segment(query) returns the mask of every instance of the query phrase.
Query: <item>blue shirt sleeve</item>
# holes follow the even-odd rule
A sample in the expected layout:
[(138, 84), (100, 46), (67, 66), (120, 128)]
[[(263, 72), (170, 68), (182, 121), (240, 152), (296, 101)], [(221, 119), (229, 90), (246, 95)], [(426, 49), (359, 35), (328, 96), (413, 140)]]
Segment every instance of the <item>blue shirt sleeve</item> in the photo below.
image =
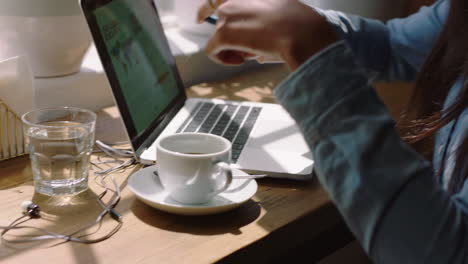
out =
[(296, 121), (313, 153), (315, 170), (318, 178), (343, 216), (351, 230), (371, 257), (377, 263), (467, 263), (468, 231), (467, 206), (463, 206), (460, 199), (451, 197), (434, 182), (431, 164), (401, 140), (395, 129), (395, 124), (385, 106), (371, 86), (365, 70), (357, 65), (354, 51), (347, 42), (341, 41), (332, 45), (310, 59), (275, 89), (275, 96)]
[(393, 80), (410, 81), (414, 81), (423, 63), (427, 57), (431, 49), (447, 18), (449, 6), (449, 0), (440, 0), (429, 7), (423, 7), (416, 13), (406, 18), (390, 20), (386, 23), (377, 20), (365, 18), (332, 10), (323, 10), (315, 8), (318, 12), (322, 14), (333, 27), (340, 38), (346, 41), (355, 56), (357, 64), (365, 68), (367, 76), (376, 80), (393, 81)]

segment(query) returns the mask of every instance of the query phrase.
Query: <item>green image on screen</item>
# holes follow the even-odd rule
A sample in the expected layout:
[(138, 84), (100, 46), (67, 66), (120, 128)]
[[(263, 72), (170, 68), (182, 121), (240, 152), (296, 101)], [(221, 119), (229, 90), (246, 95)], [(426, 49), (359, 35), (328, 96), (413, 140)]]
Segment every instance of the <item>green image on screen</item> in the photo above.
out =
[(95, 16), (121, 88), (131, 116), (138, 135), (142, 133), (151, 123), (169, 104), (179, 93), (171, 68), (160, 49), (162, 40), (157, 38), (154, 33), (156, 29), (154, 22), (154, 11), (150, 1), (117, 0), (95, 10)]

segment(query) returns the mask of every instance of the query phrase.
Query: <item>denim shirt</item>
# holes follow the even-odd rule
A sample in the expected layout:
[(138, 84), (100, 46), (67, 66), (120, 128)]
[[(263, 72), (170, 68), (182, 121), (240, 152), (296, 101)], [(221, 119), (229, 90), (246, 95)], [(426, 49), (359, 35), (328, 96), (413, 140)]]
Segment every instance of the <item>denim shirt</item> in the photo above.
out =
[[(446, 20), (450, 2), (442, 0), (429, 7), (422, 8), (418, 13), (403, 19), (394, 19), (386, 23), (332, 11), (319, 10), (333, 26), (341, 39), (312, 57), (275, 89), (275, 96), (297, 122), (314, 156), (316, 174), (357, 239), (376, 263), (468, 263), (468, 218), (468, 183), (458, 194), (451, 196), (445, 191), (443, 182), (439, 185), (434, 182), (431, 164), (400, 139), (395, 129), (395, 122), (371, 85), (374, 80), (415, 80), (416, 76), (433, 45)], [(457, 121), (449, 124), (437, 133), (434, 163), (437, 168), (443, 153), (447, 149), (447, 164), (444, 174), (446, 181), (452, 171), (456, 147), (460, 144), (468, 130), (468, 110)], [(460, 89), (462, 82), (456, 82), (449, 94), (446, 105), (451, 103)]]

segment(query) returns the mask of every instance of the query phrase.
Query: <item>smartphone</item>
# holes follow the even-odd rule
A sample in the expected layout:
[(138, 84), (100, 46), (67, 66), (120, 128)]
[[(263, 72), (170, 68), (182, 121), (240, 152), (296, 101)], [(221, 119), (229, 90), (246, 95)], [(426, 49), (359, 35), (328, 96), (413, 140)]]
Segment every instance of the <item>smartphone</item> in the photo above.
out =
[(212, 16), (207, 16), (209, 17), (205, 18), (205, 22), (209, 23), (213, 25), (216, 25), (218, 18), (218, 17), (214, 15), (210, 15)]

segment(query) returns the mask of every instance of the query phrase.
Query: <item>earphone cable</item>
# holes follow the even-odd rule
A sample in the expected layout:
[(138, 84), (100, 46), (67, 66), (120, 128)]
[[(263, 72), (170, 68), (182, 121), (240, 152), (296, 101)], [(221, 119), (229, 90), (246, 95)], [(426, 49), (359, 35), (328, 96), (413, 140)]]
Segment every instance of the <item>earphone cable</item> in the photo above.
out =
[[(103, 211), (98, 215), (95, 221), (84, 226), (80, 228), (76, 231), (68, 235), (64, 235), (53, 232), (48, 231), (44, 229), (32, 226), (26, 226), (28, 225), (21, 226), (19, 225), (33, 219), (33, 217), (28, 217), (28, 215), (24, 215), (16, 219), (8, 226), (0, 226), (0, 229), (4, 229), (1, 234), (1, 238), (2, 242), (13, 243), (20, 243), (36, 241), (41, 240), (45, 240), (60, 239), (65, 241), (65, 242), (69, 241), (88, 244), (100, 242), (109, 238), (113, 235), (120, 229), (123, 224), (122, 218), (120, 214), (115, 211), (114, 208), (120, 200), (120, 191), (111, 198), (111, 200), (108, 204), (104, 204), (100, 198), (97, 198), (98, 203), (103, 207)], [(109, 233), (104, 236), (100, 238), (94, 239), (83, 239), (80, 237), (73, 237), (77, 234), (97, 224), (101, 223), (104, 216), (109, 213), (112, 218), (118, 222), (117, 226), (112, 229)], [(16, 229), (30, 229), (38, 231), (46, 235), (32, 236), (26, 239), (17, 239), (11, 240), (4, 238), (7, 232)], [(19, 222), (20, 220), (26, 218), (26, 220)]]
[[(3, 230), (0, 234), (0, 236), (2, 243), (20, 243), (37, 241), (42, 240), (48, 240), (59, 239), (68, 242), (68, 241), (87, 244), (95, 243), (103, 241), (114, 235), (122, 227), (123, 223), (122, 215), (115, 210), (115, 209), (121, 198), (121, 191), (114, 176), (110, 173), (129, 167), (135, 163), (135, 158), (131, 158), (118, 166), (110, 169), (95, 172), (96, 177), (95, 182), (105, 190), (95, 198), (97, 203), (101, 206), (102, 210), (93, 222), (91, 222), (81, 227), (77, 230), (67, 235), (60, 234), (48, 231), (45, 229), (23, 224), (35, 218), (39, 217), (38, 211), (34, 211), (35, 215), (29, 214), (25, 214), (17, 218), (9, 226), (0, 226)], [(84, 239), (82, 238), (88, 236), (91, 234), (86, 234), (76, 237), (77, 234), (94, 226), (102, 223), (103, 219), (107, 214), (118, 223), (117, 225), (105, 235), (99, 238), (93, 239)], [(41, 232), (44, 235), (24, 235), (21, 237), (28, 237), (24, 239), (8, 239), (4, 237), (10, 230), (29, 229)], [(113, 194), (106, 204), (103, 199), (109, 191)], [(110, 188), (106, 182), (108, 175), (111, 180), (113, 188)], [(117, 152), (117, 154), (113, 153), (115, 155), (120, 155), (121, 153)], [(98, 182), (97, 177), (101, 180)]]

